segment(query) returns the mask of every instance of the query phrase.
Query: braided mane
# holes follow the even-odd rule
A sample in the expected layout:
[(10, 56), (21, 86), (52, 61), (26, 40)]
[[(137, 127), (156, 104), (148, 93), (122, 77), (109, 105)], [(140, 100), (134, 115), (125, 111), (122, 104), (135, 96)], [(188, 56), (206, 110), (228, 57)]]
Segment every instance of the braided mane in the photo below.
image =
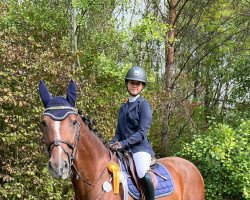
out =
[(104, 139), (102, 135), (98, 130), (96, 127), (96, 123), (95, 119), (89, 119), (87, 115), (83, 113), (83, 111), (82, 110), (78, 110), (78, 113), (83, 121), (94, 134), (100, 139), (102, 140), (100, 141), (104, 142), (102, 143), (106, 145), (108, 142)]

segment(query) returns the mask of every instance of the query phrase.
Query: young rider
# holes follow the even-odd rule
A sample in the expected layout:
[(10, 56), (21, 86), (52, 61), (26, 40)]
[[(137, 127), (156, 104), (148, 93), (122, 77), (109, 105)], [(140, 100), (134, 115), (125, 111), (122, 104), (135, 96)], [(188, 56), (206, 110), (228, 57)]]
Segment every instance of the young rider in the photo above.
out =
[(148, 172), (150, 165), (152, 156), (154, 156), (154, 152), (148, 140), (147, 135), (151, 126), (152, 118), (152, 112), (148, 101), (139, 95), (146, 85), (147, 80), (145, 71), (141, 67), (135, 66), (129, 69), (125, 77), (125, 83), (127, 90), (130, 95), (128, 101), (122, 105), (120, 109), (118, 118), (118, 122), (115, 135), (112, 140), (110, 146), (111, 150), (129, 150), (132, 154), (136, 169), (137, 174), (140, 179), (146, 198), (146, 200), (154, 200), (154, 188), (153, 183)]

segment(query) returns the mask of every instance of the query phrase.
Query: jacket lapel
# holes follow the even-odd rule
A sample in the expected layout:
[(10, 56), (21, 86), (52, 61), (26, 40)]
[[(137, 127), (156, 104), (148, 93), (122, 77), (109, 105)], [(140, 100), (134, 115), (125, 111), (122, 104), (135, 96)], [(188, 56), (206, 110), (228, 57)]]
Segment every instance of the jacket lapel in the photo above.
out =
[(125, 117), (126, 118), (127, 111), (128, 109), (127, 110), (128, 106), (128, 101), (123, 105), (122, 110)]
[(142, 97), (140, 96), (136, 99), (135, 103), (134, 101), (133, 103), (130, 107), (128, 111), (129, 112), (135, 108), (142, 99)]

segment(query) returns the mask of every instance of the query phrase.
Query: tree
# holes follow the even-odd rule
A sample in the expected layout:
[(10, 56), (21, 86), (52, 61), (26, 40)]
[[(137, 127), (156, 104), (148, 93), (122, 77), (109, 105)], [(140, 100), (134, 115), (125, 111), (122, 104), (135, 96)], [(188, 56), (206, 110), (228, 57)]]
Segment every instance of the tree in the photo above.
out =
[[(233, 1), (226, 1), (221, 0), (211, 1), (195, 1), (181, 0), (179, 1), (169, 1), (164, 3), (156, 1), (149, 1), (149, 5), (162, 19), (166, 23), (171, 23), (171, 16), (175, 16), (173, 31), (170, 30), (166, 32), (168, 34), (164, 42), (170, 46), (165, 46), (165, 57), (163, 62), (165, 66), (165, 93), (161, 103), (165, 105), (163, 113), (163, 124), (162, 136), (164, 152), (167, 148), (170, 154), (173, 146), (175, 148), (176, 140), (183, 139), (188, 141), (192, 140), (192, 134), (200, 128), (207, 128), (210, 124), (211, 118), (221, 121), (227, 120), (226, 114), (234, 103), (238, 104), (236, 99), (230, 99), (232, 89), (237, 85), (232, 76), (236, 71), (235, 64), (232, 58), (235, 58), (234, 48), (239, 49), (239, 43), (243, 51), (237, 51), (238, 55), (244, 59), (246, 51), (244, 42), (235, 43), (236, 38), (241, 38), (248, 31), (249, 27), (248, 23), (245, 19), (238, 22), (239, 11), (237, 10)], [(174, 34), (173, 40), (169, 39), (169, 34)], [(174, 67), (169, 67), (170, 63), (174, 60)], [(244, 80), (249, 78), (246, 72)], [(247, 4), (247, 2), (243, 1), (239, 4)], [(175, 44), (171, 47), (172, 42)]]

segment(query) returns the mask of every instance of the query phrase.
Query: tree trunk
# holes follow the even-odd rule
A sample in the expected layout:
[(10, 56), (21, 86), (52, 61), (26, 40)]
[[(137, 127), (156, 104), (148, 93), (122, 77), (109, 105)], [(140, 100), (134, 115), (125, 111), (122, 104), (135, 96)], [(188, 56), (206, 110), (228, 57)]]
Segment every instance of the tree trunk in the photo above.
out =
[(163, 120), (162, 141), (163, 149), (165, 155), (167, 152), (168, 146), (169, 126), (169, 117), (171, 113), (171, 107), (172, 89), (173, 89), (171, 85), (172, 83), (173, 68), (174, 62), (174, 48), (175, 32), (174, 27), (176, 16), (176, 0), (169, 0), (169, 14), (168, 21), (170, 29), (166, 37), (165, 48), (165, 57), (166, 61), (165, 68), (166, 79), (165, 90), (165, 100), (164, 107)]
[[(71, 10), (71, 15), (72, 31), (72, 52), (73, 54), (77, 52), (78, 48), (77, 39), (77, 29), (76, 18), (77, 14), (76, 7), (75, 9), (72, 5)], [(75, 70), (76, 64), (79, 68), (80, 66), (80, 60), (78, 56), (77, 55), (77, 60), (75, 62), (72, 67), (73, 69), (74, 72)]]
[(199, 83), (199, 74), (198, 70), (200, 69), (195, 69), (194, 84), (194, 85), (193, 100), (194, 98), (195, 102), (198, 96), (197, 91)]
[(204, 103), (204, 113), (206, 125), (210, 124), (209, 123), (209, 119), (211, 115), (211, 105), (212, 97), (210, 96), (212, 96), (211, 92), (212, 94), (211, 83), (212, 85), (211, 81), (211, 77), (209, 76), (211, 76), (209, 72), (209, 68), (206, 68), (206, 81), (205, 86)]

